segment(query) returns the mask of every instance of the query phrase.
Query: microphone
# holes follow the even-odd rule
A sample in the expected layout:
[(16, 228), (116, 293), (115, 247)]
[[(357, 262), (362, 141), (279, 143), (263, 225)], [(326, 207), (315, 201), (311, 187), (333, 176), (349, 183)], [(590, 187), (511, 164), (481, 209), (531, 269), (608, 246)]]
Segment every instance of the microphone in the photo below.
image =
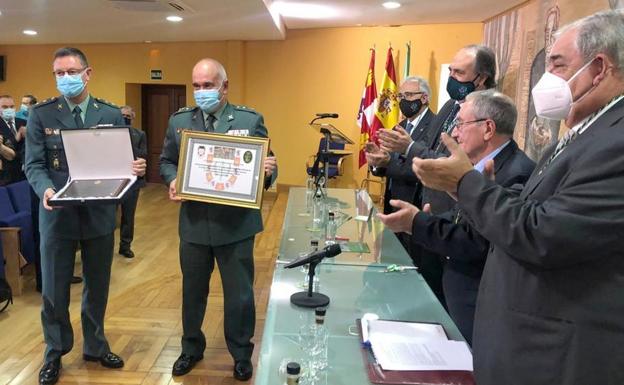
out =
[(316, 263), (320, 262), (323, 258), (330, 258), (334, 257), (342, 252), (341, 248), (339, 244), (334, 244), (327, 246), (323, 249), (309, 254), (305, 256), (299, 258), (285, 265), (284, 268), (292, 268), (304, 265), (310, 263)]
[(319, 118), (338, 118), (339, 116), (339, 114), (337, 113), (318, 113), (315, 115)]

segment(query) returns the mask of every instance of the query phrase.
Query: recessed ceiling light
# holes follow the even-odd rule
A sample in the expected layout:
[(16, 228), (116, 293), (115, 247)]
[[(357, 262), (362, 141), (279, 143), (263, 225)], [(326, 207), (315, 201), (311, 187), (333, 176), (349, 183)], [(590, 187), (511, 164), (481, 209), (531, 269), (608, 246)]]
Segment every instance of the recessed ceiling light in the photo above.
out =
[(387, 9), (396, 9), (402, 6), (401, 5), (399, 2), (392, 1), (388, 1), (388, 2), (381, 3), (383, 4), (381, 5)]
[(168, 21), (173, 22), (179, 22), (183, 20), (183, 18), (179, 16), (169, 16), (165, 19)]
[(33, 30), (24, 30), (23, 33), (24, 34), (28, 35), (33, 36), (38, 34), (37, 31)]
[(329, 6), (314, 4), (278, 1), (274, 1), (271, 6), (276, 12), (285, 17), (305, 19), (323, 19), (336, 17), (340, 13), (334, 8)]

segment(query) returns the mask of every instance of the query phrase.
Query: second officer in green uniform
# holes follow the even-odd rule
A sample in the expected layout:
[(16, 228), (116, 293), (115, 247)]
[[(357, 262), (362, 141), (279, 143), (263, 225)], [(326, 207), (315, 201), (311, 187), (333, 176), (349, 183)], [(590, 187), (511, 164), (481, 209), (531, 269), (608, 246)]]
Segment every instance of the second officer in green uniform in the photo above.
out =
[[(250, 361), (254, 345), (251, 341), (255, 325), (255, 311), (253, 287), (254, 275), (253, 247), (255, 234), (263, 230), (260, 210), (190, 201), (184, 201), (181, 206), (179, 220), (180, 260), (183, 277), (183, 324), (182, 353), (173, 366), (173, 375), (183, 375), (189, 372), (202, 357), (207, 343), (201, 329), (206, 309), (210, 278), (216, 260), (221, 275), (224, 297), (224, 331), (227, 347), (235, 362), (233, 374), (236, 379), (244, 381), (251, 377), (253, 369)], [(228, 84), (226, 72), (220, 63), (211, 59), (203, 59), (196, 64), (192, 73), (192, 82), (197, 107), (183, 108), (171, 116), (161, 156), (160, 174), (169, 186), (169, 195), (172, 200), (180, 200), (176, 195), (176, 182), (181, 129), (264, 137), (268, 135), (262, 115), (248, 108), (233, 105), (227, 102)], [(271, 185), (277, 174), (275, 156), (268, 156), (264, 165), (266, 172), (265, 188)]]

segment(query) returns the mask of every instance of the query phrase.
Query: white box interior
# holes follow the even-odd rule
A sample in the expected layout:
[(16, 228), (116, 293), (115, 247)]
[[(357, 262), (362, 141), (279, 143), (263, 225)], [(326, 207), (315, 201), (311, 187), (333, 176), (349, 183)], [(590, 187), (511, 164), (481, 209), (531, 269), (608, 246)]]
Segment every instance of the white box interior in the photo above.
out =
[[(69, 182), (52, 198), (60, 200), (71, 200), (77, 198), (57, 198), (66, 190), (71, 180), (99, 179), (127, 179), (131, 180), (118, 196), (121, 197), (134, 183), (137, 177), (132, 174), (132, 164), (134, 159), (129, 130), (127, 127), (107, 128), (63, 130), (61, 134), (69, 171)], [(89, 199), (110, 199), (110, 197), (83, 197)]]

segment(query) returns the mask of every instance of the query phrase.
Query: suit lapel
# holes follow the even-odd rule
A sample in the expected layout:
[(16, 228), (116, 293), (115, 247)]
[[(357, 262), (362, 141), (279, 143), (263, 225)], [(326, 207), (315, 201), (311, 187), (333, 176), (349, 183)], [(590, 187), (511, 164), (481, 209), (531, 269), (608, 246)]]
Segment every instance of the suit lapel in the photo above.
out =
[(231, 128), (231, 124), (234, 119), (233, 116), (233, 107), (228, 103), (225, 107), (216, 123), (215, 129), (215, 133), (225, 133)]
[(95, 98), (91, 97), (88, 105), (84, 123), (84, 128), (88, 128), (96, 126), (102, 121), (103, 117), (103, 113), (100, 105)]
[(56, 118), (61, 124), (63, 128), (75, 128), (76, 124), (74, 120), (73, 116), (66, 101), (64, 97), (60, 96), (56, 102)]
[(434, 124), (434, 129), (437, 131), (432, 133), (433, 134), (431, 138), (429, 138), (429, 149), (435, 149), (439, 142), (444, 126), (444, 124), (453, 110), (455, 104), (455, 100), (451, 99), (443, 105), (435, 119)]
[(422, 118), (418, 125), (414, 130), (412, 136), (412, 140), (416, 141), (420, 140), (423, 136), (428, 130), (429, 125), (432, 119), (431, 120), (432, 113), (428, 108), (425, 112), (425, 114)]

